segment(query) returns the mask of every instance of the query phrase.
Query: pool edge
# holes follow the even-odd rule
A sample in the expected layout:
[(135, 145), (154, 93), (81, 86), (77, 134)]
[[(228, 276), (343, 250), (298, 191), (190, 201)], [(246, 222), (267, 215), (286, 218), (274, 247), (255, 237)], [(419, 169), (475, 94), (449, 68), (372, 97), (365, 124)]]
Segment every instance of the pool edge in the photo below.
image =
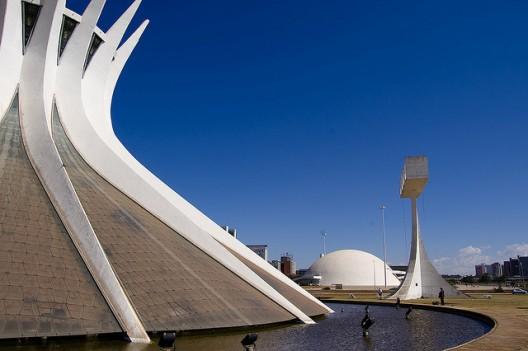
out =
[[(410, 306), (414, 308), (425, 310), (430, 310), (438, 312), (455, 314), (478, 320), (489, 325), (491, 328), (489, 331), (478, 337), (461, 344), (445, 349), (443, 351), (452, 351), (468, 345), (491, 335), (496, 330), (499, 323), (495, 318), (485, 313), (458, 307), (442, 306), (414, 303), (407, 303), (403, 302), (399, 305), (403, 307)], [(357, 299), (357, 300), (334, 299), (330, 298), (319, 299), (326, 303), (335, 303), (354, 304), (363, 305), (365, 304), (390, 307), (395, 305), (394, 301), (377, 301)]]

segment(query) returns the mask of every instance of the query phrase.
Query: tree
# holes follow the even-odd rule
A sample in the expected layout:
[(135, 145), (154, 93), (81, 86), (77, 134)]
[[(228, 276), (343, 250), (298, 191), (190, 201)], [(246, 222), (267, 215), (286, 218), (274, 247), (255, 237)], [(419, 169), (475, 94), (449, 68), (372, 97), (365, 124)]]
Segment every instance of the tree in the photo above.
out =
[(464, 276), (461, 280), (462, 283), (469, 284), (473, 284), (474, 282), (474, 278), (471, 276)]
[(481, 283), (489, 283), (491, 281), (490, 277), (488, 273), (483, 274), (479, 279), (478, 282)]
[(498, 284), (498, 288), (494, 289), (497, 291), (495, 292), (502, 292), (504, 291), (502, 287), (503, 284), (505, 283), (506, 279), (504, 276), (498, 276), (500, 277), (496, 277), (495, 280)]

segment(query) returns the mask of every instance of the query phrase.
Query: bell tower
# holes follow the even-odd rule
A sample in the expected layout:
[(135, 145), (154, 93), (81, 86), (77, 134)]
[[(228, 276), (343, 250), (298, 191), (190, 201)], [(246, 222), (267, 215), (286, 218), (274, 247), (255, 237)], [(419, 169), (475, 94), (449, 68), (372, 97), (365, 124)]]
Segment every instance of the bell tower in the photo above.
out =
[(417, 199), (423, 191), (428, 181), (428, 159), (424, 156), (412, 156), (406, 157), (401, 176), (400, 193), (400, 198), (407, 198), (411, 200), (412, 232), (412, 238), (411, 249), (407, 272), (404, 280), (395, 294), (390, 297), (394, 299), (398, 297), (403, 300), (415, 299), (425, 297), (437, 297), (441, 287), (445, 292), (445, 296), (455, 296), (461, 294), (440, 276), (428, 258), (425, 249), (421, 236), (417, 206)]

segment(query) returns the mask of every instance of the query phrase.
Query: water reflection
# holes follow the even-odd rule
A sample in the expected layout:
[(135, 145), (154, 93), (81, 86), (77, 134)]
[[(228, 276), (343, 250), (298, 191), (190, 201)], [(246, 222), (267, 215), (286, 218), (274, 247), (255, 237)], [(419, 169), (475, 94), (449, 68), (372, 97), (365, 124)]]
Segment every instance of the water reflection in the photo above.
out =
[[(490, 328), (485, 323), (464, 317), (451, 314), (415, 309), (407, 321), (404, 317), (406, 310), (389, 307), (370, 306), (370, 314), (376, 323), (369, 329), (369, 337), (363, 338), (360, 322), (364, 314), (364, 305), (329, 304), (335, 313), (313, 325), (304, 325), (300, 324), (279, 328), (258, 330), (257, 350), (269, 350), (276, 351), (299, 350), (311, 351), (334, 350), (440, 350), (460, 344), (475, 338), (487, 332)], [(48, 341), (47, 345), (15, 345), (0, 344), (0, 351), (8, 350), (33, 351), (56, 350), (115, 351), (150, 351), (159, 350), (156, 344), (144, 345), (129, 344), (122, 341), (93, 339), (88, 341), (84, 340), (76, 340)], [(243, 350), (240, 342), (247, 332), (236, 332), (210, 335), (202, 335), (178, 337), (176, 341), (176, 351), (198, 351), (207, 350), (224, 351)]]

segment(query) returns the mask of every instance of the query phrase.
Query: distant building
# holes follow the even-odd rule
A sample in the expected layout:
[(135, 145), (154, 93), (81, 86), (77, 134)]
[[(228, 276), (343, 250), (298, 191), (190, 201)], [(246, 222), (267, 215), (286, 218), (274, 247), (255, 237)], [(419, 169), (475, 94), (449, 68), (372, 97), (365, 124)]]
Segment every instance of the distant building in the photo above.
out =
[(282, 273), (283, 273), (289, 277), (291, 277), (295, 276), (296, 270), (296, 264), (294, 260), (293, 262), (293, 257), (287, 253), (281, 257), (280, 265), (280, 269)]
[(489, 267), (490, 269), (489, 273), (492, 277), (496, 278), (501, 277), (503, 276), (503, 272), (502, 265), (498, 262), (494, 262), (496, 263), (492, 263)]
[(510, 261), (504, 261), (503, 264), (503, 276), (507, 278), (512, 276), (512, 273)]
[(309, 270), (307, 269), (298, 269), (296, 272), (296, 276), (302, 276)]
[(268, 260), (268, 245), (247, 245), (248, 249), (249, 248), (258, 255), (266, 261)]
[(519, 257), (520, 265), (520, 274), (525, 278), (527, 278), (528, 276), (528, 256), (523, 256), (525, 257)]
[(478, 264), (480, 265), (475, 265), (475, 273), (476, 277), (481, 277), (488, 272), (486, 270), (486, 265), (484, 264)]
[(520, 269), (519, 260), (515, 258), (511, 258), (509, 259), (510, 263), (511, 275), (513, 277), (520, 276)]
[(226, 225), (224, 225), (220, 226), (232, 236), (236, 239), (237, 237), (237, 232), (236, 228), (230, 228), (230, 227)]
[(270, 264), (274, 267), (279, 270), (281, 270), (281, 262), (278, 260), (274, 260), (270, 261)]
[(486, 274), (490, 277), (493, 278), (497, 278), (503, 276), (503, 266), (499, 262), (495, 262), (490, 265), (483, 264), (475, 265), (475, 276), (480, 278), (481, 277)]
[(504, 261), (503, 271), (503, 275), (508, 278), (519, 277), (528, 277), (528, 256), (523, 256), (525, 257), (511, 258), (507, 261)]

